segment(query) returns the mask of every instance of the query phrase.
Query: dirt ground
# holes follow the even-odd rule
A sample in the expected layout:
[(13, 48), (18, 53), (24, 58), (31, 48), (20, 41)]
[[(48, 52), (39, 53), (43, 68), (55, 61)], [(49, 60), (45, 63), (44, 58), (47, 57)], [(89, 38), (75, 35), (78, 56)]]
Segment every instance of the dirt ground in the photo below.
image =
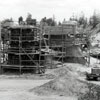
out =
[(50, 71), (50, 69), (45, 73), (47, 74), (43, 76), (35, 75), (28, 74), (22, 75), (18, 76), (20, 75), (0, 75), (0, 100), (78, 100), (77, 98), (73, 97), (58, 95), (49, 95), (51, 96), (47, 95), (47, 96), (45, 95), (41, 96), (34, 93), (35, 92), (30, 92), (30, 90), (38, 86), (40, 86), (46, 83), (47, 83), (53, 79), (51, 78), (55, 79), (51, 76), (53, 75), (50, 75), (52, 72), (56, 70), (57, 69), (51, 69)]
[[(46, 83), (47, 83), (53, 79), (54, 79), (54, 76), (50, 75), (54, 70), (54, 73), (56, 69), (50, 69), (46, 71), (46, 75), (42, 76), (31, 74), (22, 75), (18, 76), (20, 75), (0, 75), (0, 100), (78, 100), (78, 99), (74, 97), (70, 97), (61, 95), (43, 95), (43, 96), (35, 94), (34, 92), (30, 92), (30, 90), (38, 86), (40, 86)], [(85, 81), (87, 82), (84, 76), (82, 75), (81, 74), (85, 74), (83, 73), (87, 71), (90, 72), (91, 67), (85, 67), (87, 66), (80, 67), (80, 64), (70, 64), (68, 65), (74, 66), (75, 69), (81, 73), (79, 78), (80, 80)], [(91, 59), (91, 63), (92, 61), (91, 66), (92, 66), (97, 63), (97, 60), (96, 60), (92, 58)], [(88, 83), (92, 83), (95, 84), (100, 85), (100, 82), (96, 82), (92, 81)]]
[[(25, 79), (0, 79), (0, 100), (76, 100), (75, 98), (65, 97), (55, 95), (48, 97), (50, 96), (39, 96), (33, 93), (29, 92), (30, 89), (41, 85), (51, 80), (39, 80)], [(4, 75), (3, 76), (4, 78)]]

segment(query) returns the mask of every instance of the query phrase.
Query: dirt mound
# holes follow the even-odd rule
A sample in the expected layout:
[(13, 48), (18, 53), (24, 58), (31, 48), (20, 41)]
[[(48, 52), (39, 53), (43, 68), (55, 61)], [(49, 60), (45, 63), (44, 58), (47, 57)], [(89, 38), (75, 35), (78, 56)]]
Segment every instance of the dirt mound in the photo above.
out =
[(63, 96), (61, 95), (68, 96), (76, 96), (74, 97), (81, 95), (79, 94), (84, 94), (88, 89), (86, 84), (83, 82), (79, 81), (78, 76), (79, 78), (79, 75), (76, 70), (76, 68), (74, 68), (74, 63), (72, 67), (71, 65), (56, 69), (57, 70), (54, 70), (52, 74), (55, 74), (56, 76), (57, 77), (53, 80), (43, 85), (30, 90), (31, 91), (33, 91), (39, 95), (48, 95), (52, 94), (59, 95)]
[(49, 74), (55, 77), (58, 77), (66, 75), (69, 73), (73, 73), (69, 75), (73, 76), (72, 75), (74, 76), (76, 74), (78, 76), (83, 75), (81, 76), (85, 75), (85, 72), (89, 69), (91, 69), (85, 66), (87, 65), (77, 64), (70, 63), (66, 63), (62, 65), (64, 66), (62, 67), (61, 65), (59, 69), (59, 67), (55, 69), (53, 69), (50, 71), (48, 72), (47, 70), (46, 74)]
[(41, 86), (34, 89), (34, 91), (40, 95), (47, 95), (54, 94), (58, 95), (73, 96), (79, 96), (81, 94), (85, 94), (87, 86), (83, 83), (76, 79), (72, 78), (69, 79), (67, 75), (65, 76), (64, 76), (49, 82)]

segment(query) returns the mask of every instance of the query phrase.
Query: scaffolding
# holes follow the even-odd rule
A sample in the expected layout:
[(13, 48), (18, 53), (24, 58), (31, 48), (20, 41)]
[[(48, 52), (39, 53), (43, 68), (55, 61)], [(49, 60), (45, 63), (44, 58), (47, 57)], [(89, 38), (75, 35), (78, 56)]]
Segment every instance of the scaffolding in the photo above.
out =
[[(4, 69), (10, 68), (11, 69), (19, 69), (20, 74), (22, 73), (22, 69), (28, 69), (26, 70), (31, 69), (33, 72), (38, 73), (44, 73), (45, 71), (45, 52), (44, 52), (40, 50), (46, 46), (43, 46), (42, 48), (42, 41), (41, 34), (42, 36), (41, 30), (37, 27), (26, 25), (19, 25), (15, 26), (12, 26), (8, 28), (8, 38), (4, 39), (2, 44), (3, 44), (2, 50), (3, 58), (2, 64), (1, 67), (2, 71)], [(6, 44), (5, 42), (6, 40)]]
[[(55, 60), (56, 62), (57, 60), (59, 64), (60, 61), (63, 67), (63, 63), (66, 62), (72, 62), (74, 61), (70, 61), (73, 60), (73, 56), (70, 51), (73, 51), (70, 49), (68, 48), (72, 48), (73, 50), (74, 45), (76, 49), (78, 46), (80, 49), (83, 44), (85, 45), (86, 43), (86, 34), (80, 34), (76, 33), (76, 24), (72, 24), (68, 23), (69, 24), (63, 24), (59, 26), (47, 26), (43, 29), (45, 30), (44, 33), (44, 37), (48, 39), (48, 45), (51, 50), (52, 50), (53, 56), (52, 60), (54, 60), (50, 62), (53, 62)], [(81, 56), (77, 56), (80, 57), (84, 60), (84, 63), (82, 60), (82, 64), (84, 64), (85, 63), (84, 57), (81, 53)], [(53, 63), (52, 65), (51, 63), (51, 69), (52, 67)], [(74, 56), (77, 57), (76, 55)], [(69, 60), (70, 58), (71, 60)]]
[[(63, 67), (63, 63), (66, 62), (71, 62), (72, 58), (73, 60), (73, 56), (72, 52), (74, 52), (74, 51), (70, 50), (75, 46), (75, 48), (80, 47), (82, 46), (80, 45), (86, 44), (86, 36), (83, 35), (85, 34), (77, 34), (76, 31), (76, 24), (68, 23), (69, 24), (64, 24), (57, 26), (47, 26), (42, 29), (41, 27), (41, 29), (38, 27), (27, 25), (22, 25), (12, 26), (8, 28), (8, 31), (7, 38), (3, 38), (2, 43), (2, 48), (1, 53), (2, 51), (2, 58), (1, 71), (2, 73), (3, 69), (18, 69), (21, 75), (23, 69), (27, 70), (30, 69), (34, 72), (37, 73), (44, 73), (46, 68), (54, 68), (56, 64), (61, 64)], [(80, 55), (78, 57), (84, 58), (84, 56)], [(78, 56), (74, 55), (76, 58), (74, 59), (77, 59), (77, 57)], [(75, 51), (77, 53), (77, 50)], [(71, 61), (70, 59), (71, 57)]]

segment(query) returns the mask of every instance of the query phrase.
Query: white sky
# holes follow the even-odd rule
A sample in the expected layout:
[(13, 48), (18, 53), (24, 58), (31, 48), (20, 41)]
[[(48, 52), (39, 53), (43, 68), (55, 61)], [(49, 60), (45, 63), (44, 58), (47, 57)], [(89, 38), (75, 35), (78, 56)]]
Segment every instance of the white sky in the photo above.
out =
[(64, 18), (69, 19), (69, 17), (73, 15), (73, 13), (78, 16), (79, 16), (79, 14), (83, 11), (86, 17), (88, 17), (93, 14), (94, 10), (98, 10), (99, 12), (100, 8), (100, 0), (0, 0), (0, 20), (8, 18), (12, 18), (11, 17), (16, 21), (19, 16), (23, 16), (25, 20), (28, 12), (32, 14), (33, 18), (35, 18), (39, 20), (44, 17), (46, 16), (47, 17), (53, 17), (51, 16), (55, 15), (55, 20), (60, 21), (58, 20), (62, 21)]

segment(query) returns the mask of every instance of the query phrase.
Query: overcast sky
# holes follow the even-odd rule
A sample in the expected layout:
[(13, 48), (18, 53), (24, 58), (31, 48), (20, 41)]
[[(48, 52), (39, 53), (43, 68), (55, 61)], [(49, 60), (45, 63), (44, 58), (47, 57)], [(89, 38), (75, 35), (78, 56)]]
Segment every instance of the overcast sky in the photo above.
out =
[(100, 9), (100, 2), (99, 2), (100, 0), (0, 0), (0, 19), (3, 20), (1, 19), (11, 18), (11, 16), (14, 20), (18, 20), (16, 19), (20, 16), (23, 16), (25, 20), (28, 12), (32, 14), (33, 18), (35, 18), (39, 20), (44, 17), (46, 16), (47, 17), (53, 17), (54, 14), (55, 16), (55, 20), (60, 21), (58, 20), (62, 21), (65, 17), (67, 19), (74, 14), (75, 15), (79, 16), (81, 12), (85, 12), (83, 13), (85, 14), (87, 18), (88, 17), (93, 14), (94, 10), (95, 10), (99, 11)]

